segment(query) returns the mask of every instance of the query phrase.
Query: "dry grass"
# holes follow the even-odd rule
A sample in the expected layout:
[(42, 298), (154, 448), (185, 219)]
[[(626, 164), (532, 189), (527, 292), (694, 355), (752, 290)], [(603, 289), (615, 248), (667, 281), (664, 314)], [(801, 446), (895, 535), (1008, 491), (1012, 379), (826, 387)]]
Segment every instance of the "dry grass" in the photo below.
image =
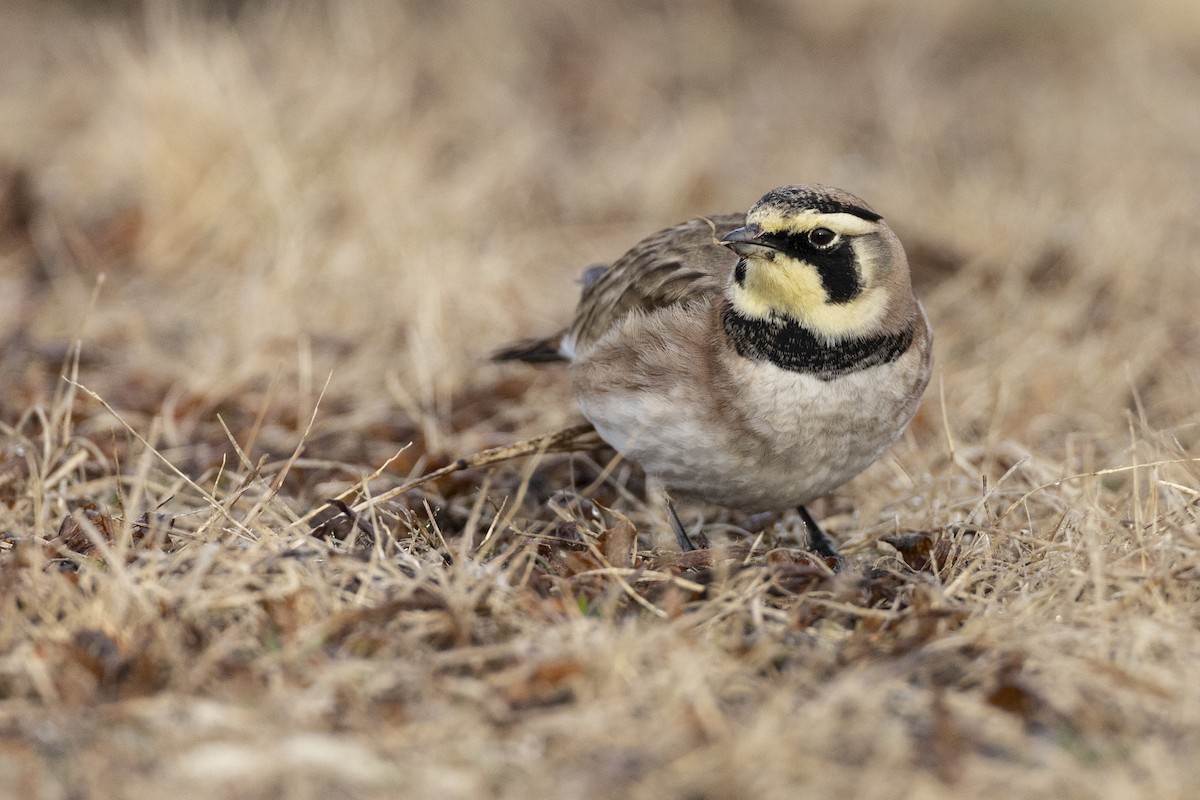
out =
[[(6, 5), (0, 17), (0, 797), (166, 797), (1191, 797), (1200, 778), (1200, 413), (1200, 221), (1200, 54), (1195, 3), (782, 2), (561, 4), (524, 2), (221, 4), (224, 10), (157, 3)], [(673, 554), (661, 508), (627, 467), (602, 477), (606, 454), (557, 456), (462, 472), (352, 521), (320, 506), (358, 483), (357, 501), (470, 453), (569, 424), (575, 416), (560, 372), (486, 365), (480, 356), (506, 339), (550, 330), (568, 315), (579, 270), (660, 227), (694, 215), (745, 208), (767, 188), (794, 180), (838, 183), (869, 198), (902, 234), (938, 338), (938, 375), (920, 416), (890, 455), (819, 508), (852, 560), (834, 579), (793, 548), (796, 521), (705, 512), (713, 550), (689, 559)]]

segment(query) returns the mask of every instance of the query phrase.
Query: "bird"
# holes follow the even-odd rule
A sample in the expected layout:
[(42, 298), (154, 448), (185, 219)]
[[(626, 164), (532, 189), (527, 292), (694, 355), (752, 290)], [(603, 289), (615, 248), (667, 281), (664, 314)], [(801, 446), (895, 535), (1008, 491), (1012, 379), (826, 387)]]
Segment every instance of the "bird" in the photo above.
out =
[(805, 507), (838, 488), (874, 463), (909, 425), (931, 377), (933, 334), (922, 306), (914, 294), (905, 250), (882, 216), (856, 195), (825, 184), (792, 184), (770, 190), (745, 212), (699, 217), (651, 234), (609, 265), (596, 265), (584, 272), (582, 293), (570, 324), (553, 335), (515, 342), (493, 353), (493, 361), (567, 362), (572, 394), (601, 439), (659, 481), (667, 494), (671, 522), (681, 549), (693, 549), (673, 504), (674, 497), (752, 513), (796, 509), (804, 522), (810, 550), (829, 560), (841, 559), (834, 544)]

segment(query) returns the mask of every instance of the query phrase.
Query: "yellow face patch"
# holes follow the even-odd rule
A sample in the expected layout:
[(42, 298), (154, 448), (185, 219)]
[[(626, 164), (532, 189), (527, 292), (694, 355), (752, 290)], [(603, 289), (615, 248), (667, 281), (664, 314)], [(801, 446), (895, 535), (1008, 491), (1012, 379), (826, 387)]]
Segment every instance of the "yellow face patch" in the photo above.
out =
[[(813, 265), (776, 250), (765, 250), (747, 256), (744, 281), (730, 283), (729, 298), (735, 310), (746, 317), (762, 319), (785, 316), (800, 322), (810, 331), (831, 341), (874, 333), (886, 312), (887, 297), (883, 286), (874, 286), (871, 280), (874, 265), (866, 250), (855, 243), (853, 247), (865, 288), (859, 295), (845, 303), (829, 303), (826, 289), (817, 270)], [(817, 226), (833, 228), (826, 220), (830, 217), (858, 218), (843, 214), (823, 214)]]

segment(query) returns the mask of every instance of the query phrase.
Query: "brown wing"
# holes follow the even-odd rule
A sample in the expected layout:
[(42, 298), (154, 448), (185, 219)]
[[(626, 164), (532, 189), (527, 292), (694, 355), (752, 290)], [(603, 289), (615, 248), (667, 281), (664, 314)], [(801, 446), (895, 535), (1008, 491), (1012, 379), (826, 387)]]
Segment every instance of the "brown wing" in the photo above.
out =
[(656, 233), (638, 243), (601, 274), (591, 273), (586, 281), (575, 319), (568, 331), (568, 338), (577, 353), (596, 341), (627, 315), (635, 311), (646, 312), (720, 292), (723, 288), (730, 270), (736, 262), (736, 256), (716, 241), (730, 231), (744, 224), (745, 214), (728, 214), (707, 218), (694, 219)]
[(636, 311), (645, 312), (720, 292), (737, 257), (715, 241), (744, 223), (745, 215), (738, 213), (691, 220), (653, 234), (637, 244), (610, 266), (601, 264), (588, 267), (583, 276), (584, 287), (574, 321), (568, 329), (548, 337), (528, 339), (512, 343), (490, 355), (494, 361), (516, 360), (539, 363), (568, 360), (562, 350), (563, 337), (567, 335), (575, 352), (595, 342), (629, 313)]

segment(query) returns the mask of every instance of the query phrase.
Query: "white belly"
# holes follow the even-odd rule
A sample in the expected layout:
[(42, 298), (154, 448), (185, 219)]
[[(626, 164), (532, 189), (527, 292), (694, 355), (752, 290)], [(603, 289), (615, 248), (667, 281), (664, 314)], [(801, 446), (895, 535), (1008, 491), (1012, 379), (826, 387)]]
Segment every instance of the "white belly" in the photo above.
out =
[(926, 377), (915, 349), (894, 362), (847, 375), (828, 382), (761, 362), (739, 359), (730, 365), (736, 381), (746, 389), (739, 394), (737, 408), (714, 408), (712, 398), (684, 375), (666, 392), (642, 392), (628, 388), (580, 400), (582, 409), (606, 441), (678, 495), (747, 511), (780, 510), (804, 504), (837, 488), (874, 462), (899, 435), (915, 411)]

